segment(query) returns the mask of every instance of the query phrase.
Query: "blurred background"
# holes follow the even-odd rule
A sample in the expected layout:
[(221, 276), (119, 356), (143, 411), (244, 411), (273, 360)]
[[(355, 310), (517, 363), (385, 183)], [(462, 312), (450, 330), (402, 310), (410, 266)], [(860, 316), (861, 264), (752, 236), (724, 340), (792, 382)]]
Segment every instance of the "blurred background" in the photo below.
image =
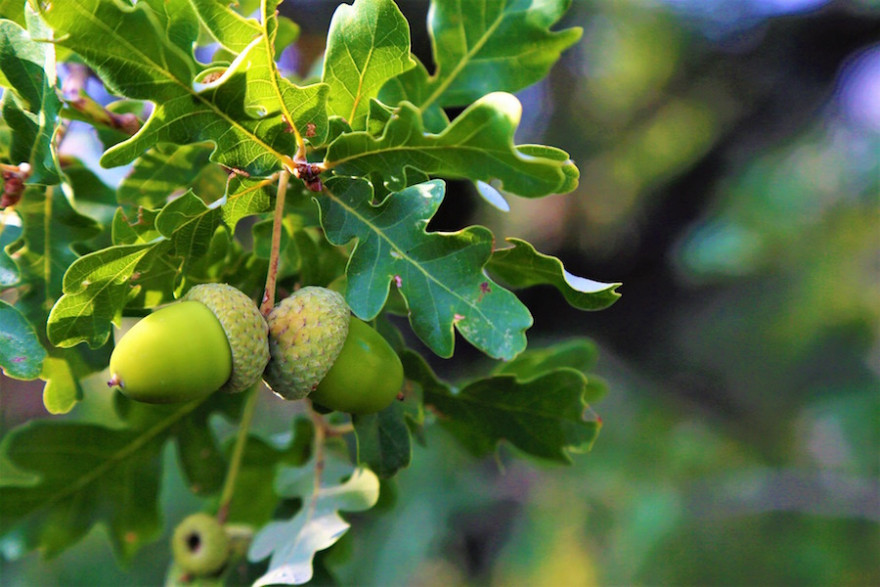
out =
[[(319, 556), (319, 583), (410, 585), (776, 584), (879, 585), (880, 576), (880, 2), (868, 0), (576, 0), (561, 26), (582, 26), (585, 36), (562, 59), (545, 82), (519, 93), (525, 112), (518, 142), (540, 142), (566, 149), (582, 171), (578, 192), (533, 202), (510, 198), (510, 212), (502, 213), (483, 202), (467, 185), (454, 184), (432, 229), (458, 229), (466, 222), (485, 224), (500, 238), (518, 236), (561, 258), (570, 272), (600, 281), (623, 281), (622, 299), (602, 313), (581, 313), (567, 307), (554, 289), (534, 288), (521, 295), (536, 317), (530, 343), (538, 346), (581, 335), (597, 341), (600, 357), (595, 372), (609, 383), (609, 394), (593, 407), (605, 424), (595, 448), (566, 468), (522, 460), (504, 447), (499, 458), (476, 463), (439, 430), (429, 431), (427, 447), (417, 447), (413, 465), (384, 487), (381, 511), (348, 516), (354, 527), (336, 548)], [(112, 564), (109, 547), (98, 529), (82, 544), (47, 563), (33, 556), (2, 567), (15, 584), (86, 584), (161, 581), (168, 552), (165, 541), (146, 549), (127, 577)], [(288, 0), (281, 9), (304, 28), (297, 52), (287, 56), (294, 68), (306, 72), (321, 49), (335, 2)], [(402, 1), (419, 58), (431, 64), (425, 2)], [(486, 365), (460, 341), (455, 360), (434, 362), (441, 374), (454, 379)], [(181, 479), (168, 478), (162, 496), (171, 516), (181, 516), (190, 506)]]

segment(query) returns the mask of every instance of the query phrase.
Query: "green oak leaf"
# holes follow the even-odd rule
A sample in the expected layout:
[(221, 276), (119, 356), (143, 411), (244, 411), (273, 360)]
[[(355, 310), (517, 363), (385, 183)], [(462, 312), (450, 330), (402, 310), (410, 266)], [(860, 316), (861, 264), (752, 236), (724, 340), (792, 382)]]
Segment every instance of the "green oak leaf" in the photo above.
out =
[(409, 466), (412, 456), (412, 442), (409, 428), (406, 421), (406, 407), (400, 402), (396, 401), (380, 412), (364, 415), (356, 415), (352, 417), (355, 433), (355, 459), (358, 464), (366, 465), (381, 478), (389, 478), (395, 475), (400, 469)]
[(529, 287), (534, 285), (549, 284), (559, 290), (570, 305), (580, 310), (600, 310), (608, 307), (621, 297), (615, 290), (622, 284), (599, 282), (576, 276), (566, 271), (562, 263), (558, 258), (537, 252), (529, 242), (509, 237), (507, 241), (514, 246), (495, 250), (486, 268), (489, 273), (506, 285), (516, 289)]
[(23, 231), (21, 238), (22, 247), (17, 250), (16, 260), (22, 273), (22, 280), (30, 285), (17, 304), (33, 324), (43, 323), (46, 315), (56, 300), (62, 293), (62, 284), (64, 272), (78, 257), (71, 247), (75, 243), (87, 241), (97, 235), (101, 229), (94, 220), (79, 213), (74, 208), (59, 186), (33, 186), (25, 189), (21, 201), (13, 208), (21, 220)]
[(0, 227), (0, 290), (16, 285), (20, 279), (20, 270), (14, 259), (8, 253), (7, 248), (12, 246), (19, 238), (22, 232), (21, 227), (16, 225), (3, 223)]
[[(140, 410), (150, 410), (153, 414), (141, 422), (149, 422), (149, 426), (112, 429), (93, 424), (72, 421), (36, 420), (19, 427), (7, 434), (0, 445), (0, 460), (39, 478), (34, 484), (22, 485), (0, 481), (0, 536), (16, 530), (27, 550), (39, 548), (48, 556), (55, 555), (84, 537), (96, 523), (105, 524), (115, 552), (123, 561), (130, 561), (139, 548), (158, 537), (162, 529), (158, 504), (160, 486), (162, 449), (168, 440), (176, 439), (179, 445), (189, 442), (186, 432), (194, 427), (206, 428), (207, 415), (214, 407), (213, 402), (193, 402), (168, 406), (139, 406)], [(224, 466), (218, 470), (221, 477)]]
[(261, 25), (256, 21), (245, 17), (229, 8), (227, 3), (222, 3), (215, 0), (188, 0), (202, 24), (219, 44), (234, 54), (240, 54), (256, 38), (262, 34)]
[(377, 97), (382, 86), (389, 80), (415, 66), (410, 54), (410, 33), (408, 23), (393, 0), (356, 0), (352, 5), (340, 4), (333, 16), (329, 30), (322, 79), (330, 88), (328, 107), (329, 114), (343, 117), (355, 131), (364, 129), (371, 98)]
[[(0, 83), (6, 87), (0, 107), (4, 119), (12, 131), (12, 139), (9, 156), (14, 164), (26, 162), (32, 167), (26, 183), (35, 184), (56, 184), (60, 181), (52, 142), (58, 122), (61, 103), (56, 92), (55, 52), (52, 44), (31, 40), (30, 34), (12, 21), (0, 20)], [(35, 19), (28, 19), (34, 22), (33, 33), (45, 38), (51, 38), (51, 33)]]
[(281, 467), (275, 482), (275, 491), (280, 497), (302, 499), (302, 507), (291, 519), (283, 521), (271, 521), (260, 529), (254, 537), (248, 552), (248, 559), (254, 563), (271, 556), (267, 572), (254, 583), (255, 587), (280, 584), (301, 584), (311, 580), (313, 573), (312, 561), (316, 552), (330, 547), (348, 530), (349, 524), (341, 518), (339, 511), (364, 511), (374, 506), (379, 497), (379, 479), (367, 468), (357, 468), (333, 458), (328, 454), (325, 458), (320, 478), (316, 480), (314, 457), (302, 467)]
[(448, 430), (473, 453), (478, 456), (493, 453), (501, 441), (506, 441), (525, 453), (540, 458), (566, 464), (571, 462), (570, 453), (589, 451), (598, 434), (602, 422), (583, 400), (587, 381), (582, 373), (567, 367), (555, 369), (525, 380), (520, 380), (514, 375), (498, 375), (474, 381), (457, 390), (439, 380), (421, 356), (413, 352), (405, 352), (402, 357), (407, 378), (420, 384), (425, 406), (437, 415), (439, 423)]
[(608, 393), (608, 385), (604, 379), (590, 372), (595, 365), (598, 357), (598, 346), (593, 342), (584, 338), (576, 338), (557, 343), (545, 348), (530, 348), (511, 361), (500, 364), (493, 370), (493, 374), (511, 374), (522, 380), (530, 379), (552, 370), (562, 368), (572, 368), (584, 374), (587, 378), (584, 400), (591, 404), (599, 401)]
[(25, 2), (18, 0), (0, 0), (0, 17), (11, 20), (23, 27), (26, 26), (24, 11)]
[(171, 195), (191, 187), (195, 182), (200, 171), (208, 165), (212, 147), (206, 144), (193, 144), (185, 145), (159, 144), (152, 148), (135, 160), (131, 170), (117, 186), (117, 198), (119, 203), (150, 208), (158, 208), (165, 204)]
[(0, 299), (0, 367), (8, 377), (26, 380), (32, 380), (38, 377), (42, 369), (42, 364), (46, 356), (46, 352), (40, 342), (35, 330), (28, 320), (13, 306)]
[(514, 96), (504, 93), (495, 93), (483, 97), (468, 108), (438, 135), (426, 132), (419, 111), (411, 104), (403, 102), (378, 138), (365, 131), (343, 134), (329, 145), (325, 158), (325, 166), (340, 174), (364, 176), (374, 172), (381, 176), (389, 190), (396, 191), (414, 183), (408, 176), (414, 172), (436, 176), (463, 178), (497, 184), (505, 191), (525, 197), (538, 197), (574, 189), (571, 179), (575, 165), (561, 151), (547, 147), (546, 153), (553, 153), (553, 157), (537, 157), (525, 154), (514, 143), (514, 134), (521, 117), (521, 105)]
[(506, 374), (515, 375), (521, 380), (531, 379), (551, 370), (562, 368), (570, 368), (575, 369), (586, 375), (595, 366), (598, 356), (598, 346), (590, 340), (583, 338), (576, 338), (556, 343), (546, 348), (530, 348), (510, 361), (498, 364), (492, 373), (497, 375)]
[(275, 190), (274, 182), (266, 179), (247, 178), (234, 174), (227, 183), (226, 198), (221, 210), (224, 223), (234, 232), (238, 222), (245, 217), (270, 211), (274, 200)]
[(435, 0), (430, 4), (429, 27), (436, 70), (431, 77), (411, 76), (406, 82), (415, 88), (407, 93), (419, 100), (413, 102), (423, 110), (435, 103), (443, 107), (464, 106), (486, 94), (497, 91), (515, 92), (544, 78), (563, 51), (578, 41), (582, 33), (581, 28), (571, 28), (556, 32), (549, 30), (568, 9), (571, 0), (544, 0), (537, 2), (518, 0), (472, 0), (451, 2)]
[[(295, 142), (281, 114), (255, 112), (243, 99), (260, 68), (253, 67), (247, 51), (243, 52), (219, 79), (198, 90), (192, 85), (199, 67), (192, 55), (192, 46), (198, 35), (199, 21), (187, 0), (143, 0), (133, 7), (100, 0), (70, 0), (44, 5), (40, 13), (55, 31), (59, 43), (75, 51), (94, 69), (112, 92), (134, 99), (151, 100), (155, 105), (152, 114), (136, 135), (108, 149), (101, 158), (101, 164), (110, 167), (128, 163), (159, 142), (185, 144), (208, 141), (216, 145), (212, 160), (228, 167), (242, 170), (253, 176), (267, 176), (280, 168), (283, 161), (291, 165)], [(250, 43), (252, 48), (260, 44), (261, 38)], [(115, 23), (113, 28), (102, 25), (109, 22)]]
[(525, 331), (532, 323), (531, 314), (513, 294), (496, 284), (484, 274), (483, 267), (490, 256), (493, 236), (487, 228), (475, 226), (453, 233), (426, 233), (425, 228), (444, 198), (445, 184), (439, 180), (429, 181), (390, 195), (379, 205), (372, 205), (372, 187), (364, 180), (335, 177), (327, 180), (323, 197), (317, 198), (323, 215), (321, 219), (328, 241), (341, 246), (356, 237), (358, 241), (346, 268), (347, 282), (346, 298), (354, 313), (364, 320), (371, 320), (381, 311), (387, 299), (390, 284), (394, 283), (407, 302), (413, 331), (439, 356), (448, 357), (453, 354), (454, 329), (478, 349), (495, 358), (510, 359), (526, 347)]
[[(83, 342), (94, 348), (103, 345), (108, 340), (113, 323), (118, 321), (124, 308), (138, 292), (136, 287), (143, 287), (145, 281), (161, 275), (161, 282), (174, 281), (173, 288), (178, 289), (178, 282), (185, 274), (188, 264), (204, 256), (221, 221), (219, 207), (206, 205), (190, 191), (165, 206), (155, 217), (155, 228), (161, 236), (148, 242), (113, 246), (81, 257), (72, 264), (64, 276), (63, 295), (53, 307), (48, 319), (47, 330), (49, 338), (55, 346), (68, 347)], [(136, 271), (138, 286), (133, 284)]]
[(219, 42), (235, 53), (247, 54), (239, 57), (248, 71), (245, 101), (248, 108), (261, 113), (279, 113), (289, 129), (297, 138), (297, 143), (306, 138), (314, 144), (322, 144), (326, 139), (328, 128), (326, 101), (329, 87), (323, 83), (300, 87), (280, 75), (275, 62), (277, 51), (276, 42), (281, 27), (275, 11), (281, 0), (260, 0), (260, 23), (250, 19), (244, 19), (229, 8), (221, 5), (214, 0), (191, 0), (205, 22), (211, 22), (209, 29)]

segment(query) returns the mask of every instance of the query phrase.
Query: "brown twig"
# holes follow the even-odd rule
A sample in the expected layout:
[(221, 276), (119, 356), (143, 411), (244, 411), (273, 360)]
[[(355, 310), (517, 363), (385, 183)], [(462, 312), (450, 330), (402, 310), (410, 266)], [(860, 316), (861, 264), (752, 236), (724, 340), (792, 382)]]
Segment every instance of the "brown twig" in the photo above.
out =
[(274, 212), (271, 248), (265, 290), (260, 309), (263, 316), (268, 316), (275, 304), (275, 293), (280, 253), (280, 248), (285, 199), (290, 175), (286, 169), (280, 172)]

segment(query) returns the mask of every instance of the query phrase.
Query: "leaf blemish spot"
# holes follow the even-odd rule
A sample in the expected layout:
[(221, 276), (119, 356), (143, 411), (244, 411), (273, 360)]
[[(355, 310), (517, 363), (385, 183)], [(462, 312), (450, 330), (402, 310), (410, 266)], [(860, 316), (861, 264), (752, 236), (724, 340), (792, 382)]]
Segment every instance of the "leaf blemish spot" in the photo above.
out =
[(401, 288), (402, 286), (402, 279), (400, 275), (395, 275), (394, 278), (395, 283), (398, 288)]

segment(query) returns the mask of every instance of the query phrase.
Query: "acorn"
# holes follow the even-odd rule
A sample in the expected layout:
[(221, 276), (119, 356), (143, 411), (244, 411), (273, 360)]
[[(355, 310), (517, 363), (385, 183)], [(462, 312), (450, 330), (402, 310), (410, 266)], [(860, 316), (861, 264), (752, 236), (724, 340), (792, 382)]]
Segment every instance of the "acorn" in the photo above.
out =
[(200, 399), (218, 390), (234, 393), (247, 389), (258, 381), (269, 358), (267, 325), (253, 301), (242, 292), (226, 284), (204, 284), (193, 287), (180, 301), (155, 311), (134, 325), (117, 344), (111, 356), (110, 365), (111, 378), (107, 385), (118, 386), (122, 393), (134, 400), (151, 403), (173, 403)]
[(174, 560), (182, 571), (200, 577), (218, 574), (226, 564), (230, 555), (230, 539), (226, 531), (217, 519), (205, 513), (201, 512), (186, 517), (176, 528), (172, 536), (172, 551)]
[(397, 397), (403, 382), (403, 370), (399, 357), (381, 335), (364, 322), (353, 316), (342, 295), (330, 289), (309, 286), (302, 288), (276, 306), (268, 316), (270, 359), (263, 374), (264, 381), (279, 396), (293, 400), (309, 397), (314, 402), (328, 409), (358, 414), (372, 413), (385, 408)]

